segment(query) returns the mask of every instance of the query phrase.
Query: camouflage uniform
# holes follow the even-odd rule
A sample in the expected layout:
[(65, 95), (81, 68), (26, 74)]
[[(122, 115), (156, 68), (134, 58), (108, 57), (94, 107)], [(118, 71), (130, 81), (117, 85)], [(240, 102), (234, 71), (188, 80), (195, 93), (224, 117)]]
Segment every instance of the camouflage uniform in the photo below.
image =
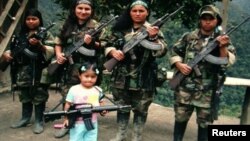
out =
[[(31, 58), (30, 58), (24, 54), (16, 57), (14, 61), (14, 66), (13, 64), (12, 69), (15, 69), (16, 73), (16, 84), (18, 89), (22, 91), (19, 94), (19, 98), (20, 102), (24, 103), (31, 102), (36, 105), (47, 101), (49, 96), (48, 93), (48, 86), (49, 86), (51, 82), (48, 75), (47, 71), (47, 67), (51, 60), (52, 56), (54, 53), (54, 38), (50, 32), (47, 32), (45, 39), (43, 39), (42, 44), (46, 46), (46, 51), (42, 52), (38, 50), (32, 49), (37, 47), (30, 46), (29, 50), (32, 52), (39, 54), (38, 55), (37, 59)], [(21, 38), (25, 38), (29, 35), (25, 35)]]
[[(155, 93), (156, 83), (156, 76), (157, 68), (156, 57), (161, 57), (166, 54), (167, 50), (167, 46), (164, 40), (163, 34), (159, 33), (157, 41), (161, 46), (161, 50), (157, 51), (152, 51), (143, 47), (140, 45), (138, 45), (132, 49), (129, 53), (125, 54), (125, 59), (117, 64), (116, 68), (114, 68), (111, 78), (111, 87), (113, 96), (115, 101), (119, 104), (131, 105), (134, 113), (134, 138), (140, 138), (141, 141), (141, 135), (144, 123), (145, 124), (148, 112), (148, 109), (153, 100), (153, 97)], [(131, 29), (128, 31), (118, 33), (114, 33), (110, 40), (112, 44), (106, 46), (110, 46), (104, 51), (106, 55), (114, 48), (121, 50), (124, 44), (131, 39), (131, 37), (137, 34), (139, 32), (135, 32)], [(126, 137), (127, 128), (130, 114), (129, 110), (124, 111), (118, 111), (117, 119), (119, 126), (119, 130), (116, 139), (116, 141), (125, 139)], [(149, 22), (144, 24), (145, 27), (149, 25)], [(137, 59), (131, 59), (133, 55)]]
[[(83, 63), (87, 61), (91, 62), (95, 62), (99, 65), (98, 69), (102, 71), (102, 62), (101, 64), (102, 59), (101, 57), (104, 53), (103, 54), (103, 50), (100, 46), (99, 48), (94, 47), (95, 41), (99, 41), (99, 38), (93, 38), (93, 40), (90, 45), (83, 46), (86, 48), (91, 50), (95, 50), (95, 55), (93, 56), (89, 56), (79, 53), (81, 52), (75, 51), (72, 55), (69, 62), (68, 60), (61, 69), (63, 69), (63, 71), (59, 69), (55, 75), (61, 76), (60, 77), (60, 82), (63, 84), (62, 93), (63, 96), (66, 96), (68, 90), (72, 85), (79, 84), (80, 82), (79, 78), (78, 69)], [(76, 42), (81, 38), (83, 38), (84, 34), (89, 31), (94, 29), (99, 25), (96, 21), (92, 19), (86, 23), (86, 26), (82, 27), (76, 27), (74, 33), (77, 33), (72, 35), (67, 41), (63, 41), (58, 37), (56, 37), (55, 42), (57, 45), (61, 45), (62, 46), (64, 51), (68, 51), (68, 50), (72, 49), (67, 47), (69, 47)], [(98, 84), (100, 84), (100, 79), (99, 77)], [(104, 44), (100, 45), (103, 46), (103, 45)], [(101, 36), (103, 35), (98, 35)]]
[[(42, 124), (43, 118), (43, 112), (45, 109), (45, 104), (47, 101), (49, 96), (48, 92), (48, 88), (50, 84), (47, 73), (47, 67), (51, 60), (52, 56), (54, 53), (54, 38), (50, 32), (47, 32), (44, 37), (41, 41), (42, 45), (47, 49), (43, 52), (39, 47), (30, 45), (26, 48), (33, 54), (37, 54), (37, 57), (31, 57), (27, 54), (23, 53), (14, 58), (11, 68), (12, 80), (14, 84), (16, 84), (17, 88), (19, 91), (19, 99), (22, 104), (22, 119), (15, 124), (11, 125), (12, 128), (17, 128), (25, 126), (28, 124), (32, 115), (33, 105), (35, 105), (35, 124), (34, 133), (41, 133), (43, 130)], [(31, 32), (26, 34), (21, 34), (18, 38), (17, 36), (11, 46), (10, 52), (15, 47), (19, 47), (21, 42), (27, 42), (27, 38)]]
[[(234, 47), (231, 43), (228, 47), (228, 58), (229, 60), (227, 65), (219, 65), (213, 64), (203, 60), (197, 65), (199, 70), (201, 74), (198, 74), (193, 71), (182, 81), (180, 85), (174, 93), (174, 98), (175, 102), (174, 106), (176, 123), (175, 128), (181, 132), (183, 132), (179, 134), (184, 134), (186, 125), (192, 114), (195, 108), (197, 113), (197, 123), (201, 129), (206, 129), (209, 124), (213, 123), (214, 119), (213, 118), (212, 111), (211, 107), (212, 95), (216, 90), (220, 75), (223, 75), (225, 69), (231, 65), (235, 62), (235, 51)], [(179, 41), (173, 46), (171, 54), (171, 65), (173, 65), (177, 62), (187, 63), (195, 57), (208, 43), (216, 38), (220, 34), (215, 31), (212, 35), (208, 36), (201, 35), (199, 28), (189, 33), (185, 33)], [(218, 57), (220, 56), (219, 48), (216, 48), (211, 54)], [(176, 140), (180, 141), (183, 139), (178, 139)]]

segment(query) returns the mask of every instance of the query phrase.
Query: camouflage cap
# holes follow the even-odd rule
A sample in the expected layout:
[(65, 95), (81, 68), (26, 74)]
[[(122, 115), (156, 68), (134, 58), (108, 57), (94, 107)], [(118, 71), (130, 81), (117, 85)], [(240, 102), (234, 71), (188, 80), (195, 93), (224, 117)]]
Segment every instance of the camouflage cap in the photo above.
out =
[(218, 19), (218, 24), (219, 26), (222, 22), (222, 20), (219, 9), (217, 8), (213, 5), (206, 5), (202, 7), (199, 11), (199, 16), (202, 17), (204, 15), (211, 15), (213, 17)]

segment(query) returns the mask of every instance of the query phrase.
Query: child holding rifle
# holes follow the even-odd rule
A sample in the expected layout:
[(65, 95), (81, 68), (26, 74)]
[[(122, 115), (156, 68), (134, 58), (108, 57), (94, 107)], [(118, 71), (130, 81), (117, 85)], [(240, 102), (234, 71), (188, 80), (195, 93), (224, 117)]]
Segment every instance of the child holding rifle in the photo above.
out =
[[(56, 62), (62, 65), (62, 67), (58, 68), (57, 72), (54, 77), (60, 76), (57, 81), (62, 84), (61, 91), (62, 96), (65, 97), (70, 87), (79, 83), (80, 82), (78, 78), (77, 68), (86, 61), (90, 61), (97, 64), (100, 71), (99, 78), (98, 76), (97, 84), (100, 84), (102, 69), (101, 57), (103, 53), (103, 48), (100, 40), (100, 36), (92, 37), (88, 31), (93, 30), (100, 25), (94, 18), (94, 4), (92, 0), (74, 0), (70, 9), (68, 17), (64, 23), (59, 35), (56, 37), (55, 44), (56, 42), (55, 48)], [(84, 40), (84, 46), (80, 47), (79, 50), (75, 51), (70, 57), (65, 56), (65, 52), (72, 49), (72, 45), (78, 42), (80, 40)], [(68, 132), (67, 128), (63, 128), (54, 134), (56, 138), (64, 137)], [(93, 55), (87, 54), (80, 50), (85, 48), (85, 50), (90, 50), (96, 53)]]
[[(75, 105), (75, 109), (78, 109), (83, 107), (87, 105), (86, 104), (94, 106), (98, 106), (102, 105), (103, 101), (102, 99), (104, 96), (100, 87), (96, 86), (95, 85), (97, 81), (98, 76), (100, 73), (95, 63), (93, 64), (86, 62), (79, 69), (79, 74), (80, 84), (75, 85), (70, 88), (66, 98), (66, 101), (64, 109), (66, 111), (68, 111), (72, 105)], [(97, 141), (98, 134), (98, 130), (97, 113), (90, 113), (92, 114), (86, 116), (76, 117), (76, 121), (73, 121), (76, 123), (70, 129), (70, 138), (69, 136), (70, 141), (77, 141), (81, 140), (86, 141)], [(66, 127), (70, 125), (69, 120), (67, 116), (65, 116), (64, 124)], [(105, 115), (107, 111), (103, 111), (100, 115)]]

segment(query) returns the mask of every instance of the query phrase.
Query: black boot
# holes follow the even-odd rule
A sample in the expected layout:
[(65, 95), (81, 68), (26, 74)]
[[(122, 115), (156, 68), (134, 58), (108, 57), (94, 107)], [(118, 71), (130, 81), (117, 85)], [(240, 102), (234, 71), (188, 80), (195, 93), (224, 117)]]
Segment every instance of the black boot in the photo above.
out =
[[(67, 128), (63, 128), (65, 127), (62, 128), (54, 134), (54, 137), (57, 138), (61, 138), (65, 136), (69, 133), (69, 129)], [(63, 110), (65, 105), (65, 104), (64, 100), (65, 102), (65, 98), (63, 98), (61, 102), (63, 102), (62, 107)]]
[(35, 105), (35, 122), (33, 131), (35, 134), (39, 134), (43, 132), (44, 129), (43, 124), (43, 113), (45, 109), (45, 102), (41, 103), (37, 105)]
[(140, 141), (144, 140), (142, 139), (142, 135), (145, 123), (146, 123), (147, 117), (147, 113), (146, 115), (138, 113), (135, 113), (134, 115), (133, 128), (133, 132), (132, 141)]
[(11, 125), (11, 129), (12, 127), (13, 129), (27, 126), (29, 123), (30, 125), (30, 121), (32, 114), (33, 106), (34, 105), (30, 102), (26, 103), (23, 103), (22, 106), (22, 116), (21, 120), (16, 123)]
[(117, 112), (117, 119), (118, 127), (118, 131), (115, 138), (114, 138), (109, 141), (125, 141), (127, 137), (127, 132), (129, 121), (130, 116), (130, 112), (127, 113)]
[(188, 122), (187, 121), (181, 122), (179, 122), (175, 121), (174, 130), (174, 139), (172, 140), (177, 141), (182, 141), (186, 128)]
[(203, 128), (199, 126), (198, 127), (198, 141), (208, 141), (208, 128), (207, 127)]

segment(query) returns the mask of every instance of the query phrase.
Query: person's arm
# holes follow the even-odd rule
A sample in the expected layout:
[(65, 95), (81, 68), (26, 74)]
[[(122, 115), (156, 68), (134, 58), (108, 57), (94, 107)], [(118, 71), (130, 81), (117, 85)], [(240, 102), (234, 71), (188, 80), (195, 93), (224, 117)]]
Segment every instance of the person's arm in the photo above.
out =
[(155, 51), (153, 52), (153, 56), (160, 57), (164, 56), (167, 52), (168, 51), (167, 47), (167, 43), (166, 42), (163, 34), (160, 30), (159, 27), (155, 26), (151, 26), (147, 24), (149, 23), (145, 23), (144, 27), (145, 26), (146, 26), (148, 34), (148, 40), (152, 42), (157, 43), (161, 45), (161, 50)]
[[(70, 102), (66, 101), (64, 108), (64, 111), (69, 111), (71, 104)], [(69, 124), (69, 120), (67, 116), (64, 116), (64, 122), (63, 123), (64, 127), (67, 127)]]
[(230, 41), (230, 39), (228, 35), (222, 35), (217, 37), (217, 42), (218, 40), (219, 44), (220, 57), (227, 57), (229, 61), (227, 65), (228, 66), (230, 66), (235, 63), (236, 59), (236, 55), (235, 48)]
[(171, 49), (170, 59), (170, 63), (172, 68), (175, 68), (185, 75), (188, 75), (191, 71), (192, 70), (184, 61), (185, 54), (186, 48), (186, 43), (187, 45), (186, 41), (188, 36), (188, 33), (185, 33), (174, 45)]

